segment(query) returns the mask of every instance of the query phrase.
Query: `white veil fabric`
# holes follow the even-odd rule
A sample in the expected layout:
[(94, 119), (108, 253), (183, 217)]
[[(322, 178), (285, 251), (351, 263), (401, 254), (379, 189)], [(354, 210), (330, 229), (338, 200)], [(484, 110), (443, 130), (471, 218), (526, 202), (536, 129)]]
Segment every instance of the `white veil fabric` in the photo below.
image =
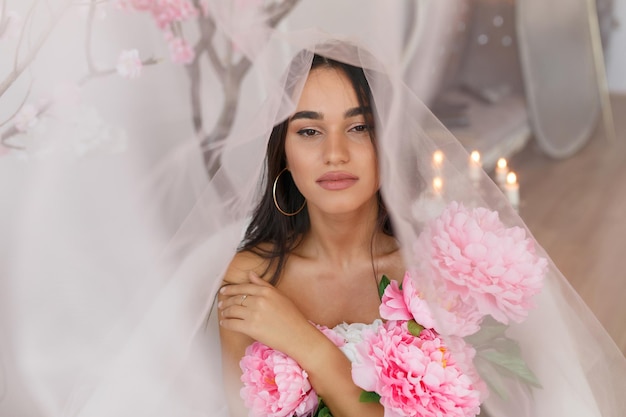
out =
[[(419, 266), (413, 247), (426, 224), (452, 202), (495, 210), (505, 226), (527, 229), (497, 186), (483, 172), (477, 180), (470, 179), (467, 152), (402, 81), (402, 61), (382, 39), (359, 46), (360, 39), (339, 40), (337, 35), (311, 30), (274, 29), (258, 6), (247, 9), (232, 8), (230, 2), (204, 2), (199, 12), (212, 16), (220, 36), (237, 47), (230, 53), (250, 61), (231, 129), (223, 139), (201, 144), (201, 134), (182, 127), (185, 113), (180, 98), (188, 87), (169, 66), (144, 67), (143, 84), (132, 88), (123, 80), (84, 87), (81, 99), (61, 103), (52, 115), (40, 109), (29, 129), (22, 129), (4, 142), (14, 148), (0, 159), (3, 240), (0, 267), (0, 415), (75, 416), (229, 416), (221, 381), (220, 348), (213, 303), (223, 274), (237, 248), (245, 226), (258, 198), (263, 175), (265, 150), (271, 129), (292, 114), (315, 52), (363, 68), (373, 93), (382, 192), (408, 267)], [(491, 391), (482, 408), (491, 417), (621, 416), (626, 408), (626, 359), (553, 263), (549, 261), (543, 287), (525, 321), (508, 325), (507, 336), (516, 341), (525, 363), (534, 372), (542, 387), (531, 387), (505, 375), (498, 376), (501, 395)], [(75, 26), (66, 26), (55, 42), (45, 66), (72, 50)], [(205, 117), (214, 120), (223, 93), (200, 91), (208, 100)], [(429, 288), (428, 274), (415, 277), (418, 288)], [(98, 41), (114, 50), (119, 42), (103, 35)], [(433, 165), (432, 155), (438, 149), (445, 155), (442, 165)], [(492, 348), (502, 340), (484, 341), (482, 351)], [(214, 169), (206, 174), (207, 152)], [(432, 188), (435, 177), (442, 179), (442, 187)], [(50, 87), (55, 81), (52, 75), (42, 83)], [(548, 257), (534, 241), (538, 255)], [(119, 40), (132, 32), (120, 31)], [(111, 126), (109, 120), (116, 120), (122, 126)]]

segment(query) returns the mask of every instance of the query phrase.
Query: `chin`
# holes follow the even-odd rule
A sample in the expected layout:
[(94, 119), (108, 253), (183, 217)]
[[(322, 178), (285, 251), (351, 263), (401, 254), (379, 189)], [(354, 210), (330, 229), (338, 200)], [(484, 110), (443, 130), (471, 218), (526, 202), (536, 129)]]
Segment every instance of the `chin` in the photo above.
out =
[[(360, 201), (355, 201), (354, 199), (339, 201), (328, 201), (331, 199), (327, 199), (316, 206), (321, 213), (332, 215), (337, 215), (355, 213), (364, 210), (368, 209), (371, 205), (372, 200)], [(376, 205), (378, 204), (374, 202)]]

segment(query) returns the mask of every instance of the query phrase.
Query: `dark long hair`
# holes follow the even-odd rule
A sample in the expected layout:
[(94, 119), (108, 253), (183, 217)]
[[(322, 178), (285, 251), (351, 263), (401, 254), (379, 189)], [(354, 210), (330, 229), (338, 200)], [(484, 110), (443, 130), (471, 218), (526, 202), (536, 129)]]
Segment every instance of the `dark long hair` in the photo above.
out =
[[(263, 195), (254, 212), (238, 251), (250, 251), (270, 261), (264, 274), (273, 271), (269, 283), (276, 285), (281, 274), (289, 253), (299, 244), (303, 236), (310, 228), (310, 221), (307, 207), (294, 216), (285, 216), (276, 209), (273, 198), (273, 183), (286, 166), (285, 141), (288, 125), (288, 119), (273, 127), (267, 147)], [(311, 70), (318, 68), (328, 68), (342, 71), (349, 79), (356, 93), (359, 104), (370, 127), (370, 136), (372, 141), (376, 142), (375, 134), (374, 105), (369, 84), (362, 68), (357, 67), (315, 54), (313, 58)], [(285, 171), (277, 182), (276, 195), (281, 209), (289, 213), (296, 212), (305, 202), (289, 173)], [(377, 229), (389, 235), (394, 236), (387, 210), (379, 191), (377, 195), (378, 206)]]

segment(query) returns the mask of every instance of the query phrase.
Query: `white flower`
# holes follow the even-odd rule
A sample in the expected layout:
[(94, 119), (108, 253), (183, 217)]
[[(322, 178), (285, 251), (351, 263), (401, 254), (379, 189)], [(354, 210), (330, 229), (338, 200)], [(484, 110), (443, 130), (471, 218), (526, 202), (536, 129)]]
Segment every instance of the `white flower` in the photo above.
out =
[(142, 68), (142, 63), (137, 50), (133, 49), (131, 50), (125, 50), (120, 53), (116, 67), (116, 69), (119, 75), (125, 78), (129, 78), (130, 79), (140, 77)]
[(14, 117), (14, 124), (16, 129), (20, 132), (26, 132), (36, 125), (38, 121), (38, 108), (31, 104), (25, 104)]
[(343, 322), (332, 329), (341, 337), (345, 339), (346, 343), (344, 346), (340, 347), (341, 350), (352, 363), (356, 360), (356, 347), (363, 339), (363, 333), (365, 329), (370, 329), (375, 332), (377, 331), (378, 327), (382, 325), (382, 320), (378, 319), (371, 324), (355, 323), (348, 324)]

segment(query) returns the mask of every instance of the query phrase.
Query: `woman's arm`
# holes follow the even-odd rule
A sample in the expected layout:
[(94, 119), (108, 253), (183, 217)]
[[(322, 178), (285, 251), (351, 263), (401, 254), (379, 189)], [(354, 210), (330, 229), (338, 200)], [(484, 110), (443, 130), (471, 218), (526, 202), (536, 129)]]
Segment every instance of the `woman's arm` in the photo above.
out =
[(342, 352), (325, 336), (306, 319), (290, 299), (275, 288), (258, 277), (254, 272), (260, 265), (258, 259), (254, 261), (251, 254), (237, 254), (226, 276), (225, 282), (233, 285), (225, 285), (219, 294), (220, 329), (222, 342), (224, 377), (232, 416), (246, 416), (247, 412), (238, 394), (242, 386), (239, 364), (247, 346), (256, 340), (284, 353), (296, 360), (309, 376), (309, 380), (319, 396), (323, 398), (334, 417), (363, 416), (383, 416), (383, 409), (378, 403), (359, 403), (361, 389), (354, 384), (351, 377), (351, 364)]
[[(230, 330), (220, 324), (219, 328), (222, 357), (222, 368), (224, 387), (231, 417), (248, 417), (248, 412), (240, 395), (242, 384), (241, 377), (242, 373), (239, 363), (243, 357), (248, 346), (253, 343), (254, 339), (243, 333)], [(248, 252), (243, 252), (235, 255), (225, 275), (224, 286), (249, 282), (248, 275), (250, 271), (258, 270), (264, 265), (260, 258)], [(228, 302), (229, 297), (218, 292), (218, 305), (222, 306)], [(223, 308), (218, 308), (219, 321), (222, 321)]]

